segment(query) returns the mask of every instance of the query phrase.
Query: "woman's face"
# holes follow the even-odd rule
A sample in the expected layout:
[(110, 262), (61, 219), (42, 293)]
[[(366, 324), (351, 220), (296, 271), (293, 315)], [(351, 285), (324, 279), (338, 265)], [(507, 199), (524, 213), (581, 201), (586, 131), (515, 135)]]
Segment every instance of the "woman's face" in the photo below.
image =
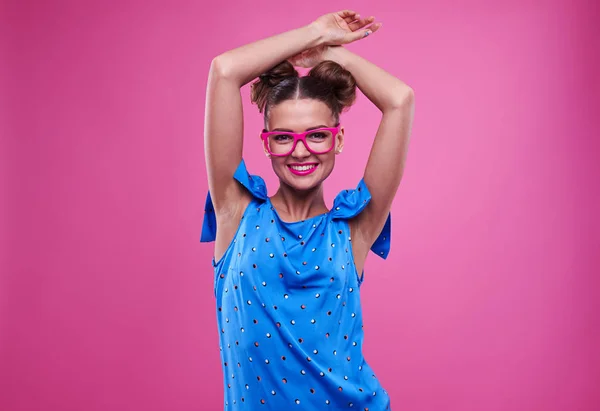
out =
[[(284, 157), (271, 156), (273, 170), (282, 182), (297, 190), (308, 190), (318, 186), (329, 176), (333, 169), (335, 162), (335, 157), (343, 147), (343, 127), (334, 138), (334, 149), (324, 154), (315, 155), (308, 150), (302, 141), (298, 141), (292, 153)], [(296, 100), (287, 100), (271, 108), (268, 124), (268, 131), (290, 131), (298, 133), (317, 127), (334, 127), (335, 120), (329, 107), (323, 102), (312, 99), (298, 99)], [(315, 166), (314, 170), (308, 174), (302, 175), (295, 173), (292, 167), (302, 166)], [(264, 152), (268, 155), (268, 150)]]

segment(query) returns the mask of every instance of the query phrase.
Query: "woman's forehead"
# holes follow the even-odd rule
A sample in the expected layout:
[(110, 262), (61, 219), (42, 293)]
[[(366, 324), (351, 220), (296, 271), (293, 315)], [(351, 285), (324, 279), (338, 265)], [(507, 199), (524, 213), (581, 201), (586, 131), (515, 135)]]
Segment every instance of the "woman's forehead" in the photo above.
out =
[(309, 128), (321, 125), (333, 126), (334, 119), (331, 111), (327, 105), (320, 101), (312, 99), (300, 99), (296, 100), (287, 100), (271, 108), (268, 122), (269, 130), (276, 128), (287, 129), (297, 131), (303, 131)]

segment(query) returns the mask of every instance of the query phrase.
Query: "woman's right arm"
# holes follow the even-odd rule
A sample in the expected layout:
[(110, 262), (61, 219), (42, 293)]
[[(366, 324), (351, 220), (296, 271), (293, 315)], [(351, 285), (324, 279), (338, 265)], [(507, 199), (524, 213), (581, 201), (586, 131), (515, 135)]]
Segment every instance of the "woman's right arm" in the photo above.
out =
[(318, 27), (313, 24), (276, 35), (226, 52), (214, 58), (210, 68), (207, 91), (205, 118), (205, 151), (209, 188), (217, 217), (237, 215), (244, 210), (239, 210), (244, 196), (248, 197), (244, 203), (249, 203), (249, 196), (233, 178), (234, 173), (242, 158), (243, 138), (243, 114), (240, 88), (277, 64), (306, 49), (320, 45), (322, 38)]

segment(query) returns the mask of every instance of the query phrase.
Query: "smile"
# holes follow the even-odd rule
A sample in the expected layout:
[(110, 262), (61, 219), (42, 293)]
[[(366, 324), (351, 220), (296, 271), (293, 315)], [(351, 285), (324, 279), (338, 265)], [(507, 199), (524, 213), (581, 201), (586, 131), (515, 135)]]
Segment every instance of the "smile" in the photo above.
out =
[(288, 168), (293, 174), (302, 176), (310, 174), (314, 172), (317, 168), (318, 164), (314, 164), (302, 165), (288, 165)]

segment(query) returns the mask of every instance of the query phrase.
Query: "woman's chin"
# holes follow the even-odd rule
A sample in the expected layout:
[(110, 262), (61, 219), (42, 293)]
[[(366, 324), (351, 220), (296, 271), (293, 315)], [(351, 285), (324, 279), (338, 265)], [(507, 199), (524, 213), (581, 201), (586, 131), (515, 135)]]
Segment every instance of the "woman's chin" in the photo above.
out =
[(327, 178), (328, 174), (324, 174), (320, 164), (318, 168), (315, 172), (310, 174), (301, 176), (295, 174), (289, 171), (284, 171), (285, 178), (279, 178), (283, 181), (289, 186), (299, 191), (304, 191), (313, 189), (317, 187)]
[(289, 186), (297, 190), (302, 191), (308, 190), (313, 188), (319, 184), (320, 180), (311, 175), (312, 176), (307, 176), (299, 178), (296, 176), (292, 176), (286, 179)]

